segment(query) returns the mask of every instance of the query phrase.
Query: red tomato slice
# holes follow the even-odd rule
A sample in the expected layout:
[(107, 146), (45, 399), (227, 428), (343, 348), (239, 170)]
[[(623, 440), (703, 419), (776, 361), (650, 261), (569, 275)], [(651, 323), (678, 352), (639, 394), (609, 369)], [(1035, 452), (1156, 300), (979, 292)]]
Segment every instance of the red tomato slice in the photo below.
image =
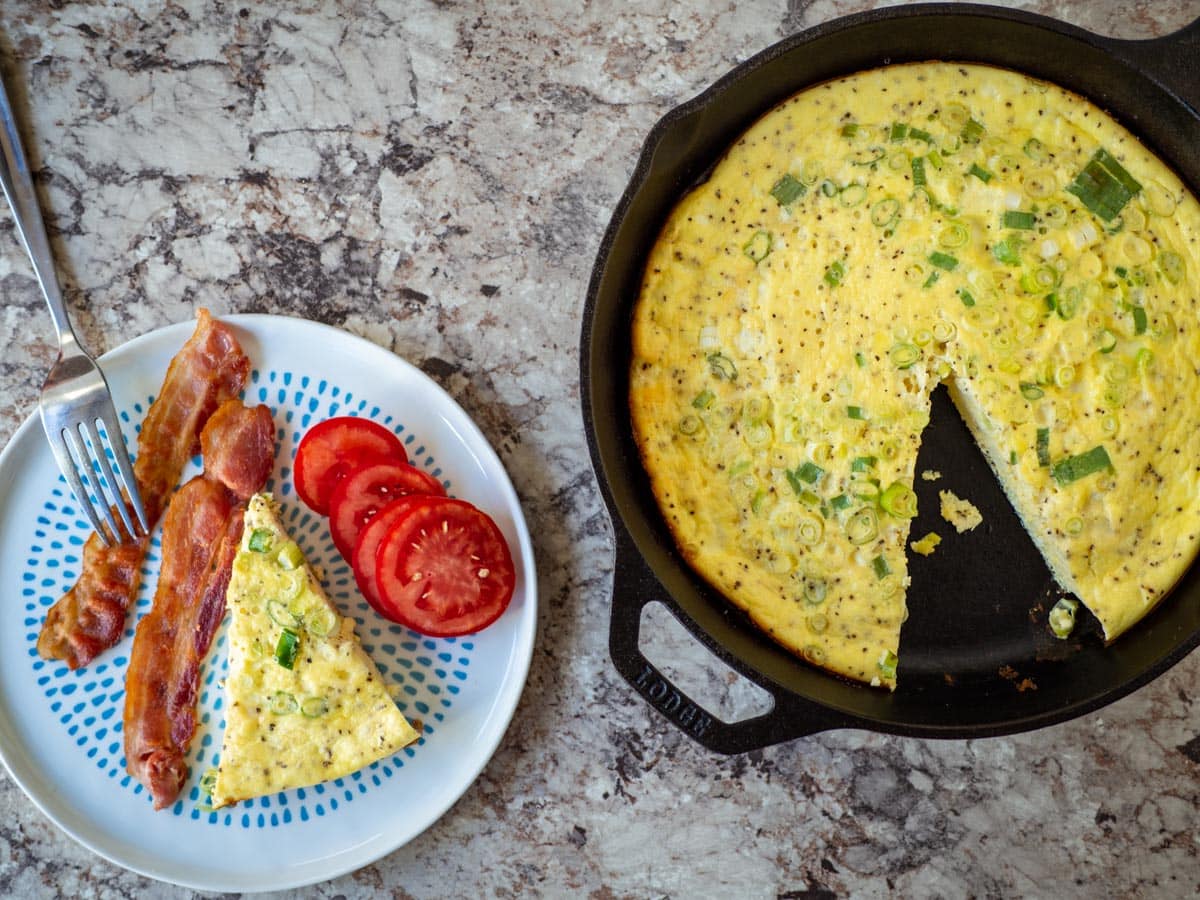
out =
[(306, 433), (297, 450), (293, 478), (297, 493), (310, 508), (322, 515), (328, 515), (330, 497), (337, 484), (356, 468), (369, 461), (389, 459), (407, 463), (407, 455), (399, 438), (385, 427), (366, 419), (355, 417), (336, 417), (317, 424)]
[(415, 494), (446, 495), (443, 486), (432, 476), (406, 463), (388, 461), (367, 464), (355, 470), (336, 485), (329, 502), (331, 532), (336, 546), (347, 561), (351, 558), (359, 533), (381, 508), (399, 497)]
[(424, 498), (424, 502), (397, 518), (377, 552), (377, 571), (380, 611), (389, 618), (425, 634), (438, 637), (456, 636), (476, 632), (495, 621), (511, 602), (515, 585), (515, 572), (509, 548), (494, 520), (468, 502), (449, 498)]
[(377, 552), (395, 523), (403, 516), (432, 498), (426, 495), (409, 495), (392, 501), (378, 511), (361, 531), (351, 554), (352, 569), (357, 583), (365, 599), (382, 615), (386, 615), (380, 600), (377, 572)]

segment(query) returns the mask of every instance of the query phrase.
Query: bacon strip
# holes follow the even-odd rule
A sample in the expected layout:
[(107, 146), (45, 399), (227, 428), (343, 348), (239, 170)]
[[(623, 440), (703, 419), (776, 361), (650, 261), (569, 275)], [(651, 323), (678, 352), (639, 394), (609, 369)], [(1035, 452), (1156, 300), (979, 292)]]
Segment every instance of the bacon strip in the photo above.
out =
[[(134, 473), (149, 520), (156, 523), (189, 458), (199, 450), (202, 426), (221, 403), (240, 394), (251, 364), (229, 328), (202, 309), (198, 313), (196, 330), (170, 363), (160, 392), (148, 411), (139, 436)], [(44, 658), (64, 660), (73, 669), (83, 666), (120, 640), (128, 612), (137, 593), (142, 565), (149, 538), (106, 547), (94, 533), (85, 544), (80, 580), (48, 610), (36, 647)]]
[(127, 770), (149, 789), (157, 810), (176, 800), (188, 775), (185, 757), (196, 728), (196, 699), (202, 665), (225, 611), (225, 594), (241, 538), (245, 499), (263, 488), (274, 462), (274, 423), (266, 406), (249, 409), (236, 400), (224, 404), (210, 419), (201, 439), (206, 453), (206, 473), (191, 480), (173, 496), (164, 518), (162, 546), (163, 560), (152, 608), (138, 623), (126, 677), (123, 729)]

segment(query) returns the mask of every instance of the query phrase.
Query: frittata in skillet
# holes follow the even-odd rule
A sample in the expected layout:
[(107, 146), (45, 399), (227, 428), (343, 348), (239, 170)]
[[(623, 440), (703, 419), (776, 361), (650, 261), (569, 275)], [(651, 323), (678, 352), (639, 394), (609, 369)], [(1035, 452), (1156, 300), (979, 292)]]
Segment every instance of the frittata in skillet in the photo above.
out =
[(867, 71), (804, 91), (759, 120), (672, 213), (650, 255), (634, 317), (630, 402), (635, 434), (660, 507), (687, 561), (776, 640), (811, 662), (853, 679), (894, 688), (907, 582), (905, 547), (915, 507), (914, 465), (933, 387), (944, 382), (1057, 580), (1096, 615), (1110, 641), (1134, 624), (1173, 586), (1196, 555), (1200, 512), (1195, 500), (1200, 469), (1200, 341), (1196, 287), (1200, 272), (1200, 207), (1174, 174), (1115, 121), (1081, 97), (1016, 73), (974, 65), (925, 63)]

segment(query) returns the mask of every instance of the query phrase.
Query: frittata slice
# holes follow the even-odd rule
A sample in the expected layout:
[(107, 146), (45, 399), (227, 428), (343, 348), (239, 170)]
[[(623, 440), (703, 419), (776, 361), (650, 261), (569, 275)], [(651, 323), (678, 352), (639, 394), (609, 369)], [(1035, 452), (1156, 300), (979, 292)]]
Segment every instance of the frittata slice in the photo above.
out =
[(360, 645), (351, 617), (343, 616), (329, 599), (296, 543), (287, 534), (269, 494), (251, 497), (244, 519), (244, 532), (226, 597), (231, 616), (228, 635), (229, 669), (226, 681), (225, 737), (210, 797), (214, 809), (246, 799), (339, 778), (394, 753), (418, 738), (418, 734), (398, 709), (374, 663)]

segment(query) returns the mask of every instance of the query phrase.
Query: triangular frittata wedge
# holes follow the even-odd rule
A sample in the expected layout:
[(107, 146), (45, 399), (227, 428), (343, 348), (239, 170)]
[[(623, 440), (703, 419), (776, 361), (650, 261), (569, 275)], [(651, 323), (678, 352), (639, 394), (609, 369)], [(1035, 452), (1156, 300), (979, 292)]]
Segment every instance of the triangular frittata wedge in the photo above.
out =
[(211, 793), (213, 809), (246, 799), (342, 777), (394, 753), (419, 737), (395, 704), (379, 671), (359, 643), (352, 618), (340, 615), (281, 522), (270, 495), (260, 493), (249, 500), (242, 539), (226, 597), (231, 617), (228, 634), (229, 667), (226, 682), (225, 735)]

